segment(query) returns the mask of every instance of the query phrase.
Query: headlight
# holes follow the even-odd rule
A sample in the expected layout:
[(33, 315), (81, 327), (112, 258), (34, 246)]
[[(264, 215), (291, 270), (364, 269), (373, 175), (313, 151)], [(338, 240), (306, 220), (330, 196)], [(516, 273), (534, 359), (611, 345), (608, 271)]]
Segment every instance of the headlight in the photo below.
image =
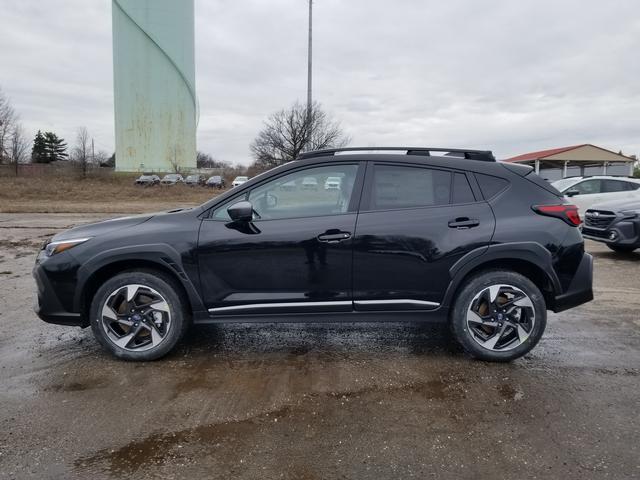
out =
[(626, 218), (634, 218), (640, 216), (640, 209), (636, 209), (636, 210), (623, 211), (621, 212), (625, 217)]
[(45, 254), (49, 257), (62, 252), (87, 241), (92, 237), (87, 237), (85, 238), (80, 238), (64, 240), (50, 242), (44, 246)]

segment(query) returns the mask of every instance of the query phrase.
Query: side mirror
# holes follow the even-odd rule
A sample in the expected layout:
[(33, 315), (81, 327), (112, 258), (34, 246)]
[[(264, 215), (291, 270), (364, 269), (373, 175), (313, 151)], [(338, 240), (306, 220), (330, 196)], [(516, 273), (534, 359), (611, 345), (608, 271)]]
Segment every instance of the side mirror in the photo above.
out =
[(570, 189), (564, 192), (564, 194), (568, 197), (572, 197), (576, 195), (580, 194), (579, 190), (575, 189)]
[(227, 212), (232, 221), (241, 222), (251, 222), (253, 218), (253, 206), (250, 202), (246, 201), (241, 201), (231, 205), (227, 208)]

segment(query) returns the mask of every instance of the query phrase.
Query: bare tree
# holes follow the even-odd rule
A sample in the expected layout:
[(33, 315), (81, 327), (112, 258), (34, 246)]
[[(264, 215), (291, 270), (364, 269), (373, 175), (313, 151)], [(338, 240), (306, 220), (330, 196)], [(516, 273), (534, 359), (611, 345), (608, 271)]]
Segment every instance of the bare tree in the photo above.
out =
[(86, 127), (80, 127), (77, 132), (76, 137), (76, 144), (73, 149), (71, 158), (81, 172), (82, 178), (86, 178), (89, 169), (92, 162), (91, 153), (91, 144), (89, 132)]
[(17, 117), (8, 97), (0, 90), (0, 163), (3, 163), (4, 159), (8, 157), (8, 146), (10, 137), (15, 127)]
[(23, 127), (17, 123), (14, 127), (9, 140), (8, 157), (9, 161), (14, 167), (16, 178), (19, 173), (19, 164), (27, 162), (29, 158), (29, 151), (30, 143), (25, 135)]
[(290, 108), (282, 110), (271, 115), (258, 135), (249, 147), (256, 160), (256, 166), (264, 168), (271, 168), (297, 158), (305, 150), (314, 150), (346, 146), (350, 140), (344, 133), (339, 123), (331, 120), (318, 103), (314, 103), (309, 113), (306, 106), (296, 102)]
[(232, 166), (227, 162), (222, 160), (218, 160), (211, 156), (210, 154), (199, 151), (198, 150), (196, 158), (196, 164), (197, 168), (207, 168), (211, 169), (216, 168), (229, 168)]

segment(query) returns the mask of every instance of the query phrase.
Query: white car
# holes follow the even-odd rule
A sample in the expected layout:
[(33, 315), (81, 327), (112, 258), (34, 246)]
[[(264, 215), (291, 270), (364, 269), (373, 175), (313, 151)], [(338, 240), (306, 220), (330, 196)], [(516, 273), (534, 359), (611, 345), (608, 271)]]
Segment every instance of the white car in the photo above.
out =
[(234, 188), (243, 184), (247, 182), (250, 179), (246, 176), (238, 176), (233, 180), (232, 184), (232, 188)]
[(582, 217), (588, 208), (598, 203), (609, 201), (640, 198), (640, 179), (625, 177), (603, 176), (594, 176), (590, 177), (573, 177), (561, 179), (550, 183), (567, 197), (569, 197), (571, 202), (577, 206)]
[(340, 190), (342, 181), (342, 177), (327, 177), (327, 178), (324, 185), (324, 189), (327, 190)]

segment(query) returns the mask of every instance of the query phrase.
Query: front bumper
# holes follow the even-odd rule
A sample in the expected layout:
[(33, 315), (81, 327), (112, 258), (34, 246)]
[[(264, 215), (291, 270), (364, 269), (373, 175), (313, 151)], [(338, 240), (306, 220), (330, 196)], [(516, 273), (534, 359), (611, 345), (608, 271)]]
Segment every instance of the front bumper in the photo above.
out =
[(584, 253), (583, 257), (574, 276), (567, 289), (564, 293), (556, 296), (553, 311), (560, 312), (593, 300), (593, 292), (592, 288), (593, 278), (593, 258), (589, 253)]
[(609, 244), (623, 246), (640, 246), (640, 218), (624, 218), (620, 220), (615, 221), (605, 228), (597, 228), (588, 226), (584, 226), (582, 230), (583, 237), (592, 240)]
[[(64, 303), (60, 297), (60, 290), (64, 291), (64, 288), (55, 288), (46, 271), (42, 263), (38, 260), (32, 272), (36, 285), (36, 298), (34, 304), (34, 311), (42, 320), (48, 323), (73, 326), (87, 326), (80, 313), (72, 312), (65, 308)], [(61, 256), (68, 252), (64, 252)]]

